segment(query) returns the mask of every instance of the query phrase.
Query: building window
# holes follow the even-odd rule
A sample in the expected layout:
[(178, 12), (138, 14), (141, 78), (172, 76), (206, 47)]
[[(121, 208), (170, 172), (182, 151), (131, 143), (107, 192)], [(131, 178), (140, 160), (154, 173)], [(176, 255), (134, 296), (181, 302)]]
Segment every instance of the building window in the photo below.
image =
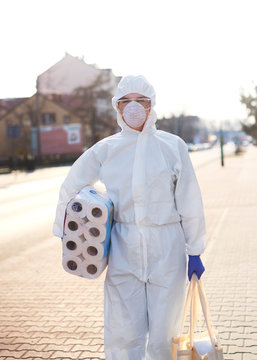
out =
[(71, 120), (69, 115), (64, 115), (63, 119), (63, 123), (66, 124), (70, 124)]
[(51, 125), (56, 123), (56, 120), (55, 113), (43, 113), (42, 116), (42, 124), (45, 125)]

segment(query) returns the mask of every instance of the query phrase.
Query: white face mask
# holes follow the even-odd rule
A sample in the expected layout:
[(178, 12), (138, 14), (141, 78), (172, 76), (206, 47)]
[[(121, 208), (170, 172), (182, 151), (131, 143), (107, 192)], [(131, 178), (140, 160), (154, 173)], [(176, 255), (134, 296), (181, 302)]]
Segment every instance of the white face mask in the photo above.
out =
[(136, 101), (132, 101), (127, 105), (126, 105), (123, 111), (123, 116), (126, 122), (130, 127), (134, 127), (135, 128), (139, 127), (145, 122), (146, 118), (146, 111), (144, 107), (137, 102)]

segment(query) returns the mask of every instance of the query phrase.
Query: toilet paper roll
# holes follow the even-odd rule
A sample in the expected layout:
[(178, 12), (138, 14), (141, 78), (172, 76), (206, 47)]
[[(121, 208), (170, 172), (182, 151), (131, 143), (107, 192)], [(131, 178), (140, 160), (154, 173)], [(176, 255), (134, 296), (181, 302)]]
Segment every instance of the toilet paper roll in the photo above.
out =
[(85, 260), (85, 261), (89, 261), (89, 260), (93, 261), (97, 260), (96, 261), (103, 259), (104, 255), (104, 244), (90, 241), (85, 241), (82, 246), (82, 253)]
[(74, 239), (74, 236), (77, 237), (82, 235), (84, 231), (84, 229), (83, 227), (85, 223), (85, 221), (77, 216), (67, 215), (65, 221), (65, 226), (64, 231), (65, 235), (66, 235)]
[(71, 215), (72, 216), (77, 216), (81, 218), (85, 218), (86, 216), (88, 203), (86, 199), (81, 198), (80, 194), (78, 194), (74, 197), (76, 198), (71, 199), (67, 206), (67, 214)]
[(82, 265), (83, 263), (84, 258), (80, 255), (79, 256), (67, 255), (63, 255), (62, 264), (63, 267), (65, 271), (69, 273), (74, 275), (83, 276), (84, 268)]
[(99, 243), (104, 241), (106, 237), (106, 228), (104, 225), (100, 224), (97, 224), (89, 221), (84, 225), (83, 230), (84, 228), (84, 236), (87, 241), (99, 242), (97, 243)]
[(83, 235), (82, 235), (78, 237), (73, 236), (72, 238), (68, 236), (64, 236), (62, 244), (63, 248), (63, 252), (64, 254), (77, 256), (81, 254), (82, 254), (83, 248), (83, 244), (85, 241), (85, 239)]
[(95, 203), (89, 203), (87, 208), (87, 212), (86, 215), (89, 221), (94, 222), (98, 224), (104, 224), (107, 222), (109, 214), (108, 209), (108, 208), (105, 204)]
[(95, 279), (101, 275), (101, 274), (105, 269), (107, 265), (107, 258), (103, 258), (102, 260), (94, 261), (88, 260), (84, 260), (83, 263), (83, 271), (82, 276), (86, 278), (93, 279)]

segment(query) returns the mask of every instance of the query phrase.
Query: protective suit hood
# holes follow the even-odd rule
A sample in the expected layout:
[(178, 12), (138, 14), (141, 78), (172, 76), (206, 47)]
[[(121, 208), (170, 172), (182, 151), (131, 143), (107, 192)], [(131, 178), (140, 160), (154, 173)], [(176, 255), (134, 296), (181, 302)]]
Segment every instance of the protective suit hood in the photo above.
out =
[[(153, 87), (143, 75), (135, 76), (129, 75), (122, 78), (118, 85), (116, 90), (115, 95), (112, 99), (112, 104), (114, 108), (117, 112), (117, 122), (122, 130), (127, 132), (136, 134), (141, 133), (146, 133), (153, 132), (157, 129), (155, 125), (157, 118), (157, 116), (153, 108), (155, 104), (155, 91)], [(142, 131), (135, 130), (128, 126), (123, 120), (117, 109), (117, 100), (130, 93), (138, 93), (150, 98), (151, 100), (151, 110), (147, 120), (142, 130)]]

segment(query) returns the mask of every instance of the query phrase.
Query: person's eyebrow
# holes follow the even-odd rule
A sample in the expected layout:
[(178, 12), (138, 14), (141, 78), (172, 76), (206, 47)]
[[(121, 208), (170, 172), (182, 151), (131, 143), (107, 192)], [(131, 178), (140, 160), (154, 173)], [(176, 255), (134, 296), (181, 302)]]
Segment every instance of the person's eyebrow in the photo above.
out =
[[(148, 98), (146, 96), (142, 95), (141, 95), (137, 98)], [(121, 98), (118, 100), (125, 99), (131, 99), (125, 96)]]

